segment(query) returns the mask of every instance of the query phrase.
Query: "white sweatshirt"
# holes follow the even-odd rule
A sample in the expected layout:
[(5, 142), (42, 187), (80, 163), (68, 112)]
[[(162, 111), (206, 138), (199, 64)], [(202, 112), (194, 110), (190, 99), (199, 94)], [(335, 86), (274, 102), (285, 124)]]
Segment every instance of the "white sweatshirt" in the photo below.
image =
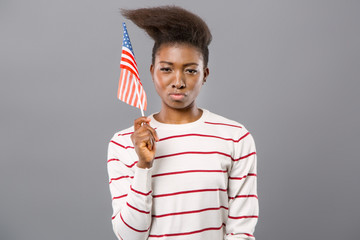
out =
[(108, 151), (108, 172), (113, 211), (112, 220), (113, 230), (118, 239), (129, 240), (162, 239), (191, 240), (255, 239), (253, 234), (258, 217), (257, 179), (256, 166), (257, 162), (255, 144), (253, 138), (243, 125), (203, 109), (202, 117), (195, 122), (184, 124), (166, 124), (156, 121), (151, 114), (150, 125), (156, 129), (160, 141), (156, 143), (156, 155), (151, 169), (141, 169), (136, 166), (138, 158), (130, 137), (133, 132), (133, 127), (117, 132), (110, 141)]

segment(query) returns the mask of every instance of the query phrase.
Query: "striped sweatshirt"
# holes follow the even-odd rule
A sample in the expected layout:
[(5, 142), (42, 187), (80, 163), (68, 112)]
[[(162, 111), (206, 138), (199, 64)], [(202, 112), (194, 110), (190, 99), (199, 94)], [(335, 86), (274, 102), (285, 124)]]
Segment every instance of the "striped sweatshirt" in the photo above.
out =
[(150, 125), (155, 128), (160, 140), (156, 144), (156, 152), (152, 168), (148, 169), (141, 169), (136, 166), (138, 158), (130, 137), (133, 132), (133, 127), (115, 133), (108, 146), (108, 154), (107, 165), (113, 212), (111, 219), (114, 232), (118, 239), (131, 240), (159, 239), (164, 240), (208, 240), (255, 239), (253, 234), (258, 218), (257, 177), (256, 166), (257, 162), (255, 144), (252, 136), (243, 125), (202, 108), (204, 114), (196, 121), (184, 124), (167, 124), (156, 121), (152, 113)]

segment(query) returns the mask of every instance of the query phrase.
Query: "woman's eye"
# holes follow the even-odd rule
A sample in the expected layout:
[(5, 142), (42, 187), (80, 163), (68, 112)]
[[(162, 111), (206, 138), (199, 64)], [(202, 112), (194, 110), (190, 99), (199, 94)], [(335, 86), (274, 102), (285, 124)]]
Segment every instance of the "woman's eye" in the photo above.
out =
[(197, 72), (197, 70), (195, 69), (186, 69), (186, 73), (187, 72), (191, 74), (196, 74)]
[(170, 72), (171, 70), (171, 68), (160, 68), (160, 71), (165, 72)]

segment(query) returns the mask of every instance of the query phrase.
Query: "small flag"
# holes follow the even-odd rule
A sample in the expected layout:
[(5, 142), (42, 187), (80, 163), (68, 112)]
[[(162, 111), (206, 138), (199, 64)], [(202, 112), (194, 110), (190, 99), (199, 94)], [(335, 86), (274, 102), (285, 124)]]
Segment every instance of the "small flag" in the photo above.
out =
[(140, 108), (143, 116), (143, 109), (145, 111), (147, 107), (147, 101), (145, 92), (141, 83), (133, 51), (130, 40), (125, 23), (123, 23), (123, 30), (124, 28), (123, 37), (122, 53), (121, 56), (120, 65), (121, 71), (119, 80), (118, 93), (117, 95), (118, 99), (123, 101), (135, 107)]

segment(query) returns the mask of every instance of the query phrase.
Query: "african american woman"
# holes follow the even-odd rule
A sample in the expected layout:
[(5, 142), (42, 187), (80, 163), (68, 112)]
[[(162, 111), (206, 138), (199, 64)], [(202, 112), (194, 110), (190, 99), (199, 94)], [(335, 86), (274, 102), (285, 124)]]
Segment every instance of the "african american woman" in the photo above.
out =
[(197, 107), (196, 100), (209, 75), (208, 60), (209, 53), (208, 48), (212, 38), (209, 28), (200, 17), (179, 7), (166, 6), (122, 11), (123, 15), (145, 31), (155, 41), (150, 69), (153, 83), (162, 103), (160, 111), (147, 117), (141, 117), (135, 120), (133, 126), (115, 133), (109, 144), (108, 153), (108, 171), (113, 210), (112, 221), (113, 230), (118, 239), (129, 240), (162, 239), (190, 240), (255, 239), (253, 235), (258, 216), (256, 157), (255, 143), (252, 136), (242, 124), (213, 113), (206, 109)]

